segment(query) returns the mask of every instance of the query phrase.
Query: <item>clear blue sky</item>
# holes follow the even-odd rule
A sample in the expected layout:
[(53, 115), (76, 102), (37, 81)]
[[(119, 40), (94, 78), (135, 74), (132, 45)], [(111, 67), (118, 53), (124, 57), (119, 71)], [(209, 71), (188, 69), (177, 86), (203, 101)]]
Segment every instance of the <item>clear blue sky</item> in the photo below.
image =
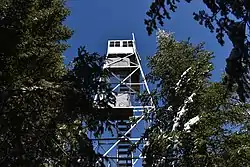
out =
[[(146, 64), (146, 57), (154, 54), (156, 50), (156, 41), (155, 32), (152, 36), (148, 36), (145, 28), (144, 21), (146, 17), (146, 12), (149, 8), (151, 0), (93, 0), (70, 0), (67, 4), (71, 11), (71, 16), (66, 20), (66, 24), (75, 31), (73, 37), (68, 41), (71, 46), (65, 53), (66, 58), (65, 62), (69, 62), (76, 55), (78, 46), (86, 46), (87, 50), (91, 52), (97, 52), (102, 55), (106, 54), (107, 40), (110, 39), (132, 39), (131, 33), (134, 32), (136, 38), (138, 51), (143, 61), (142, 61), (146, 74), (148, 71)], [(191, 36), (191, 42), (196, 44), (200, 42), (205, 42), (206, 49), (215, 53), (214, 63), (215, 67), (213, 74), (212, 80), (219, 81), (225, 66), (225, 59), (229, 54), (232, 46), (227, 39), (225, 46), (221, 47), (218, 43), (215, 37), (215, 34), (212, 34), (206, 29), (193, 20), (192, 13), (200, 9), (204, 9), (206, 7), (200, 2), (196, 1), (191, 4), (184, 3), (180, 4), (177, 12), (172, 14), (172, 20), (165, 20), (165, 26), (161, 29), (174, 32), (177, 40), (186, 40)]]
[[(143, 65), (146, 72), (149, 70), (146, 67), (146, 57), (155, 54), (156, 42), (155, 33), (149, 37), (145, 29), (144, 20), (146, 17), (146, 13), (152, 0), (95, 0), (69, 0), (67, 4), (71, 11), (71, 14), (65, 23), (75, 31), (73, 37), (68, 41), (71, 46), (65, 53), (67, 63), (69, 61), (76, 55), (78, 46), (86, 46), (88, 51), (93, 52), (97, 52), (102, 55), (104, 55), (106, 51), (107, 39), (127, 39), (131, 38), (131, 33), (134, 32), (136, 37), (139, 53), (143, 61)], [(181, 3), (176, 13), (172, 13), (172, 20), (166, 20), (163, 29), (174, 32), (177, 40), (185, 40), (190, 36), (193, 43), (198, 43), (204, 41), (206, 44), (206, 49), (214, 52), (216, 57), (213, 62), (214, 62), (215, 68), (212, 79), (218, 81), (220, 78), (225, 66), (225, 58), (229, 55), (231, 47), (232, 47), (230, 42), (226, 41), (226, 45), (222, 47), (218, 44), (214, 34), (210, 33), (208, 29), (206, 29), (193, 20), (192, 15), (193, 12), (206, 7), (201, 2), (195, 1), (191, 4), (185, 3)]]

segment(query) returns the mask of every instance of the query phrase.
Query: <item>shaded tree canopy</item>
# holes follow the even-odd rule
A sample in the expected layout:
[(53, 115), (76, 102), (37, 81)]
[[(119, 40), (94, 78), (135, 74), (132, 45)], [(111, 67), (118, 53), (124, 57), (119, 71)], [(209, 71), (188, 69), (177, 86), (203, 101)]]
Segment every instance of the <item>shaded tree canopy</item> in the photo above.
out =
[[(238, 84), (237, 91), (242, 101), (246, 101), (247, 98), (249, 98), (250, 89), (249, 82), (249, 76), (250, 58), (249, 53), (250, 47), (248, 39), (250, 32), (250, 1), (246, 0), (233, 0), (235, 1), (227, 0), (223, 1), (207, 0), (203, 0), (203, 2), (210, 11), (201, 10), (193, 13), (194, 19), (207, 28), (212, 32), (216, 31), (216, 37), (219, 43), (222, 45), (224, 44), (224, 36), (227, 35), (233, 44), (234, 48), (229, 56), (227, 60), (227, 64), (226, 69), (227, 75), (225, 78), (225, 82), (230, 90), (236, 82), (237, 86)], [(153, 30), (157, 28), (158, 23), (163, 26), (164, 22), (164, 18), (171, 19), (170, 12), (176, 12), (179, 0), (154, 0), (151, 5), (149, 10), (147, 14), (149, 18), (144, 20), (147, 28), (148, 33), (151, 34)], [(192, 0), (185, 0), (185, 2), (192, 3)]]
[(155, 99), (156, 108), (153, 117), (153, 125), (146, 131), (145, 136), (149, 141), (144, 150), (146, 166), (160, 167), (169, 166), (197, 167), (206, 166), (210, 167), (215, 166), (249, 166), (250, 156), (249, 148), (250, 146), (249, 124), (250, 120), (249, 109), (250, 105), (240, 102), (234, 90), (229, 93), (225, 86), (221, 82), (215, 83), (209, 81), (213, 67), (211, 60), (213, 53), (206, 51), (203, 47), (202, 43), (195, 46), (188, 41), (177, 42), (172, 35), (163, 31), (158, 32), (157, 50), (156, 54), (149, 59), (149, 66), (151, 70), (148, 76), (151, 82), (157, 83), (157, 87), (152, 95)]
[(98, 159), (86, 134), (87, 130), (95, 131), (97, 134), (103, 132), (103, 125), (104, 121), (98, 121), (95, 116), (102, 115), (107, 115), (104, 120), (107, 120), (108, 114), (104, 114), (99, 110), (93, 106), (94, 99), (94, 95), (100, 92), (105, 92), (107, 98), (96, 101), (97, 105), (102, 107), (106, 107), (108, 102), (112, 102), (113, 98), (110, 92), (107, 84), (99, 80), (100, 77), (105, 77), (105, 72), (101, 70), (103, 58), (97, 54), (88, 53), (84, 48), (79, 48), (77, 57), (73, 61), (70, 67), (66, 68), (63, 62), (63, 53), (68, 46), (66, 40), (71, 37), (72, 32), (63, 22), (69, 14), (69, 10), (65, 6), (65, 0), (2, 0), (0, 3), (0, 107), (0, 166), (92, 166)]

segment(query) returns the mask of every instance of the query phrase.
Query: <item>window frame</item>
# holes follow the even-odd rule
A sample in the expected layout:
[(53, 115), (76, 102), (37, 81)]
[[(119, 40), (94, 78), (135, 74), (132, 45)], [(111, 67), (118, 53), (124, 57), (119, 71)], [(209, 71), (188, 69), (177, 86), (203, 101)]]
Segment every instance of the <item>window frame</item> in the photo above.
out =
[(114, 41), (110, 41), (109, 47), (115, 47), (115, 42)]
[(115, 47), (120, 47), (121, 45), (120, 46), (120, 41), (115, 41)]

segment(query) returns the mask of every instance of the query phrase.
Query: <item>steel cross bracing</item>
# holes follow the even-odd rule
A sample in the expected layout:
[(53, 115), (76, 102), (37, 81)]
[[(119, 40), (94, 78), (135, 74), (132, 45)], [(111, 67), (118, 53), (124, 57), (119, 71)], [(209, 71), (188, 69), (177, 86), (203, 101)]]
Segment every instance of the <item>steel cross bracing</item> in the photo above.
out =
[[(133, 121), (125, 120), (115, 120), (116, 127), (111, 130), (115, 133), (114, 134), (106, 133), (100, 138), (93, 138), (90, 134), (90, 137), (95, 147), (95, 151), (101, 154), (102, 158), (100, 159), (106, 166), (133, 167), (137, 164), (142, 167), (142, 150), (145, 144), (145, 139), (141, 140), (141, 136), (147, 127), (148, 129), (150, 123), (145, 120), (145, 114), (150, 113), (154, 108), (153, 102), (151, 98), (151, 101), (146, 105), (139, 102), (137, 103), (132, 103), (126, 106), (120, 106), (114, 105), (113, 108), (118, 109), (129, 109), (133, 110), (133, 116), (132, 114)], [(112, 91), (114, 92), (118, 91), (122, 89), (127, 91), (130, 95), (137, 96), (138, 92), (140, 94), (145, 92), (150, 93), (145, 77), (144, 73), (141, 66), (141, 60), (136, 49), (134, 34), (133, 35), (133, 40), (128, 41), (133, 41), (129, 52), (123, 51), (126, 55), (122, 57), (119, 57), (119, 52), (114, 54), (108, 51), (107, 53), (106, 60), (108, 60), (110, 54), (117, 59), (111, 62), (107, 61), (106, 62), (103, 68), (109, 70), (111, 75), (116, 81), (115, 83), (111, 82), (113, 88)], [(139, 74), (141, 79), (136, 82), (131, 80), (134, 76)], [(131, 145), (140, 142), (134, 151), (129, 150)], [(115, 65), (120, 62), (130, 60), (130, 59), (135, 61), (130, 61), (128, 65), (121, 64)], [(124, 72), (128, 72), (122, 79), (120, 75)], [(128, 40), (117, 40), (114, 42), (120, 41), (120, 43)], [(114, 49), (127, 49), (117, 47), (119, 48)], [(137, 87), (133, 87), (138, 85), (140, 89)], [(98, 161), (97, 164), (98, 167)]]

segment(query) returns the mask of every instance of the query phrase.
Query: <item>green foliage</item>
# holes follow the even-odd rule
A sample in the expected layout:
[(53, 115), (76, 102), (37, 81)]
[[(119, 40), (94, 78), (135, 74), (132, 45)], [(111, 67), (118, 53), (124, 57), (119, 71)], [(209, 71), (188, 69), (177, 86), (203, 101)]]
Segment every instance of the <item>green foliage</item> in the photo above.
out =
[(107, 127), (111, 126), (111, 124), (108, 120), (110, 113), (102, 109), (110, 108), (109, 104), (115, 104), (115, 98), (111, 92), (110, 85), (104, 80), (100, 80), (100, 78), (105, 78), (108, 76), (108, 72), (103, 70), (102, 68), (104, 61), (104, 57), (100, 56), (96, 53), (90, 53), (86, 51), (84, 47), (78, 48), (78, 57), (75, 58), (71, 64), (72, 66), (68, 69), (68, 73), (63, 77), (65, 82), (69, 84), (68, 86), (73, 88), (75, 94), (68, 97), (75, 97), (71, 99), (70, 98), (70, 102), (68, 106), (67, 110), (72, 111), (73, 108), (78, 108), (80, 113), (85, 116), (84, 120), (87, 125), (88, 130), (96, 131), (96, 135), (103, 132), (103, 125), (104, 121)]
[[(245, 102), (249, 97), (250, 90), (249, 81), (250, 58), (249, 53), (249, 44), (248, 37), (250, 33), (250, 1), (246, 0), (237, 0), (233, 1), (229, 0), (221, 1), (207, 0), (203, 0), (203, 2), (210, 11), (201, 10), (197, 13), (193, 13), (194, 18), (199, 24), (204, 26), (212, 32), (216, 31), (216, 37), (219, 43), (222, 45), (224, 44), (224, 38), (225, 34), (229, 37), (234, 47), (230, 55), (227, 60), (226, 73), (228, 74), (225, 79), (225, 82), (228, 86), (229, 90), (231, 90), (234, 84), (237, 84), (237, 92), (241, 100)], [(150, 17), (144, 21), (146, 25), (148, 33), (151, 34), (153, 30), (157, 28), (157, 19), (160, 25), (164, 25), (164, 18), (171, 19), (170, 12), (176, 12), (179, 0), (155, 0), (151, 5), (149, 10), (146, 14)], [(192, 0), (185, 0), (187, 2), (191, 4)]]
[(18, 86), (30, 84), (45, 78), (49, 81), (57, 79), (65, 73), (63, 63), (63, 59), (62, 54), (68, 46), (64, 42), (72, 36), (72, 31), (65, 26), (63, 22), (69, 14), (69, 10), (64, 7), (64, 0), (53, 0), (51, 1), (47, 0), (43, 1), (39, 0), (18, 0), (14, 1), (10, 0), (4, 0), (0, 2), (0, 54), (2, 63), (0, 67), (1, 75), (1, 84), (7, 86)]
[[(99, 77), (103, 76), (99, 70), (99, 65), (94, 62), (99, 59), (96, 54), (92, 55), (84, 50), (79, 49), (79, 56), (75, 58), (73, 68), (69, 70), (65, 76), (58, 82), (50, 82), (42, 80), (35, 85), (14, 90), (5, 90), (1, 92), (4, 101), (1, 104), (1, 122), (0, 126), (1, 132), (1, 149), (0, 153), (1, 161), (1, 165), (8, 166), (14, 166), (17, 164), (24, 166), (47, 164), (54, 166), (66, 166), (70, 165), (77, 166), (90, 166), (98, 160), (98, 156), (94, 153), (91, 142), (86, 135), (86, 130), (91, 130), (97, 133), (102, 133), (100, 128), (104, 127), (104, 122), (99, 121), (95, 118), (99, 115), (104, 115), (100, 109), (92, 107), (94, 100), (93, 95), (97, 93), (100, 89), (97, 85), (103, 85), (102, 90), (108, 93), (108, 85), (104, 86), (104, 83), (99, 84)], [(104, 107), (108, 104), (101, 102), (97, 105)], [(104, 99), (108, 102), (112, 102), (113, 96), (109, 95), (110, 100)], [(86, 66), (95, 74), (88, 72)], [(108, 113), (103, 120), (108, 119)]]
[(71, 68), (66, 69), (63, 63), (63, 53), (68, 46), (66, 40), (70, 38), (72, 31), (63, 24), (63, 22), (69, 14), (69, 10), (65, 6), (64, 0), (4, 0), (0, 2), (0, 115), (0, 166), (92, 166), (99, 158), (93, 150), (92, 144), (86, 134), (86, 130), (91, 130), (97, 133), (101, 133), (103, 125), (106, 121), (100, 121), (95, 117), (102, 114), (104, 120), (107, 120), (109, 114), (105, 114), (93, 105), (95, 94), (103, 94), (105, 98), (94, 102), (100, 107), (108, 107), (107, 103), (113, 103), (113, 97), (110, 93), (108, 85), (98, 78), (106, 76), (106, 72), (101, 71), (101, 67), (103, 59), (98, 55), (89, 53), (83, 48), (79, 48), (78, 55), (74, 60)]
[[(203, 2), (210, 11), (206, 12), (205, 10), (201, 10), (197, 13), (193, 13), (195, 20), (199, 22), (199, 24), (203, 25), (207, 28), (212, 32), (216, 31), (217, 35), (218, 42), (223, 45), (224, 43), (223, 36), (224, 38), (224, 33), (228, 33), (231, 27), (231, 24), (235, 22), (236, 20), (241, 21), (246, 24), (249, 24), (249, 20), (250, 14), (249, 16), (250, 5), (249, 1), (245, 0), (240, 0), (232, 1), (228, 0), (222, 1), (218, 1), (210, 0), (212, 1), (203, 0)], [(150, 35), (153, 30), (157, 28), (157, 19), (160, 25), (164, 25), (164, 18), (171, 19), (170, 12), (176, 12), (178, 3), (181, 1), (177, 0), (172, 0), (174, 1), (166, 0), (155, 0), (151, 5), (149, 10), (146, 14), (150, 17), (144, 21), (147, 26), (147, 30)], [(191, 3), (193, 0), (185, 0), (185, 2)]]
[(210, 61), (213, 54), (203, 49), (202, 44), (195, 46), (188, 42), (177, 42), (172, 35), (161, 30), (158, 34), (158, 46), (156, 55), (151, 58), (149, 64), (151, 70), (149, 77), (152, 82), (158, 83), (155, 96), (160, 103), (157, 104), (155, 114), (153, 118), (154, 125), (146, 132), (145, 137), (149, 138), (149, 144), (144, 150), (147, 166), (229, 166), (248, 166), (250, 155), (248, 149), (250, 145), (249, 124), (249, 104), (240, 103), (236, 93), (229, 93), (226, 87), (221, 83), (211, 83), (209, 80), (210, 73), (213, 67)]

